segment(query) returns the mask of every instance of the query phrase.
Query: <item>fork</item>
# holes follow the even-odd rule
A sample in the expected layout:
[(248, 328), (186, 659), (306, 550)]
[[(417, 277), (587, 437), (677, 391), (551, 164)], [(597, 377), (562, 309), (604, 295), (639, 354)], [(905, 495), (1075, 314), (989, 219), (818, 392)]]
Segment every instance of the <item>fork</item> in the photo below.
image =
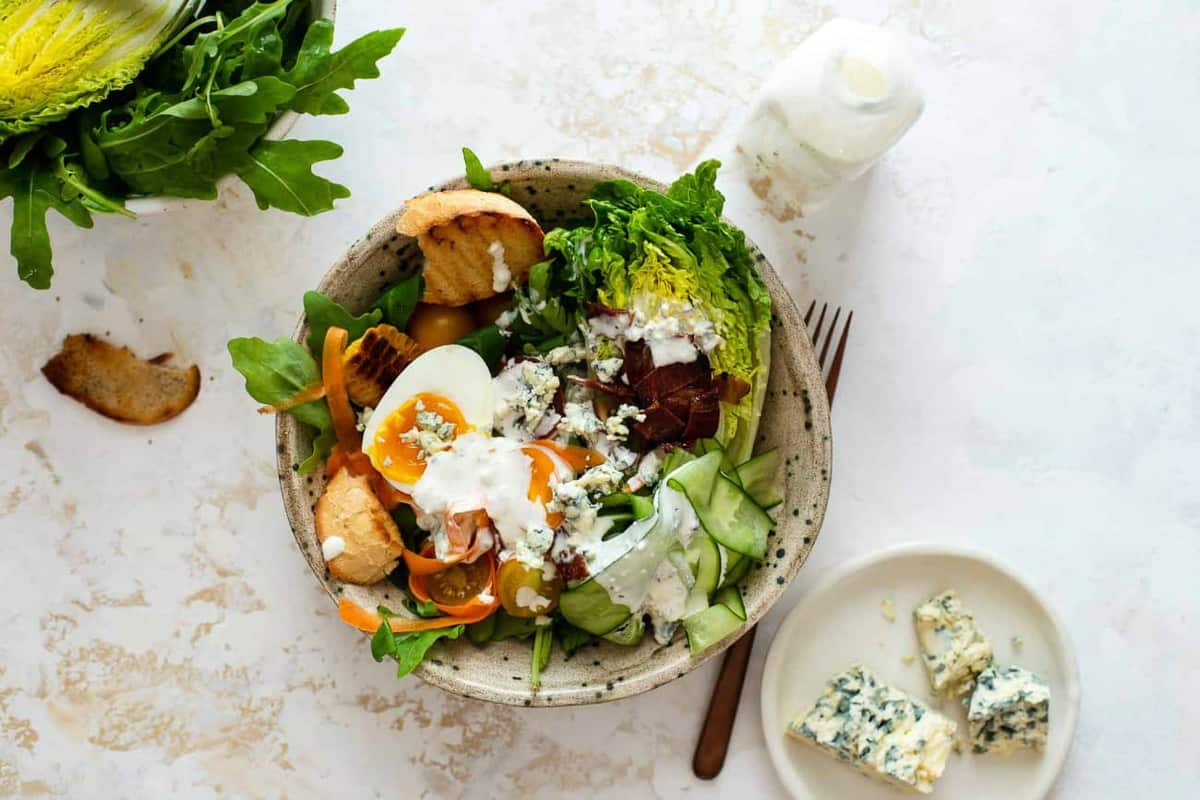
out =
[[(728, 649), (714, 687), (706, 715), (694, 753), (693, 770), (697, 777), (707, 780), (715, 778), (723, 768), (736, 716), (757, 628), (753, 625)], [(825, 378), (826, 393), (831, 406), (836, 391), (854, 311), (849, 310)], [(812, 320), (816, 304), (815, 299), (807, 309), (804, 319), (815, 350), (823, 330), (829, 304), (823, 304), (814, 327)], [(818, 363), (823, 372), (842, 310), (839, 306), (835, 311), (818, 353)]]

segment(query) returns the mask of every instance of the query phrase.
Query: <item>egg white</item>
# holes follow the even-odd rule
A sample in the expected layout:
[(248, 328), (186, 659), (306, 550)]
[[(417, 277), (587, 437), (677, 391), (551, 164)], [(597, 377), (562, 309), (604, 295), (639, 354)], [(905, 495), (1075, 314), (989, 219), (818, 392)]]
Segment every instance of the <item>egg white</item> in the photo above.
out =
[[(456, 405), (469, 425), (484, 436), (491, 436), (495, 402), (491, 373), (483, 359), (474, 351), (464, 346), (452, 344), (434, 348), (422, 354), (404, 369), (387, 390), (373, 411), (365, 428), (363, 438), (363, 452), (369, 455), (379, 429), (388, 418), (415, 395), (425, 393), (441, 395)], [(411, 491), (412, 487), (388, 481), (402, 491)]]

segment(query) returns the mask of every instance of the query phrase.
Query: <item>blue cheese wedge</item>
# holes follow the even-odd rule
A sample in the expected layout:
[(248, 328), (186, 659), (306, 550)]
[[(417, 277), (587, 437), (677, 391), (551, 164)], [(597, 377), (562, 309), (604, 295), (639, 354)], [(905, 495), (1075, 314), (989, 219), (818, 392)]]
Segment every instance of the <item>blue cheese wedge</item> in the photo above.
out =
[(992, 646), (961, 601), (954, 590), (947, 590), (933, 597), (915, 609), (913, 615), (923, 660), (932, 690), (939, 695), (957, 695), (966, 693), (973, 687), (975, 678), (992, 663), (993, 655)]
[(833, 677), (812, 709), (788, 725), (787, 734), (850, 763), (863, 773), (894, 785), (927, 794), (943, 771), (954, 744), (956, 723), (880, 680), (864, 667), (856, 665)]
[(968, 708), (969, 733), (973, 752), (1009, 754), (1021, 748), (1044, 750), (1048, 732), (1050, 689), (1046, 682), (1028, 670), (1016, 666), (1002, 667), (992, 666), (979, 675)]

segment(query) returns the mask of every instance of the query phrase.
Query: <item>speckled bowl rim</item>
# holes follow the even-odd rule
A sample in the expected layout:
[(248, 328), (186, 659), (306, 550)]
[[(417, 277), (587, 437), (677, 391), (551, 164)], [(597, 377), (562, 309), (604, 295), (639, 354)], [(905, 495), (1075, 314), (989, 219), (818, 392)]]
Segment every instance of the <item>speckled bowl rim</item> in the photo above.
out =
[[(811, 526), (804, 547), (793, 549), (782, 581), (767, 584), (763, 603), (750, 611), (745, 625), (698, 656), (691, 656), (686, 647), (676, 648), (671, 660), (643, 671), (625, 671), (622, 681), (603, 693), (581, 688), (558, 691), (554, 696), (455, 679), (453, 673), (435, 671), (424, 662), (411, 673), (426, 682), (456, 695), (504, 705), (565, 707), (609, 702), (635, 696), (672, 682), (720, 655), (770, 611), (806, 563), (823, 526), (832, 478), (832, 437), (823, 374), (817, 363), (810, 338), (799, 335), (800, 347), (788, 353), (805, 376), (804, 385), (822, 389), (811, 393), (815, 466), (826, 476), (817, 495), (817, 504), (808, 513)], [(293, 508), (307, 506), (303, 488), (293, 469), (297, 455), (286, 446), (296, 427), (290, 415), (279, 415), (276, 426), (277, 468), (285, 511), (300, 553), (329, 597), (336, 602), (339, 594), (329, 587), (324, 575), (305, 555), (304, 542), (299, 529), (302, 521), (294, 517)], [(488, 167), (493, 174), (501, 174), (538, 164), (559, 173), (574, 174), (580, 183), (620, 178), (665, 193), (666, 184), (618, 166), (554, 158), (496, 163)], [(326, 293), (389, 238), (394, 235), (394, 210), (378, 222), (325, 273), (316, 290)], [(802, 332), (807, 330), (797, 305), (768, 260), (748, 235), (745, 240), (771, 296), (773, 318)], [(427, 191), (470, 188), (465, 175), (428, 187)], [(303, 345), (309, 327), (302, 312), (291, 339)], [(786, 517), (777, 522), (777, 530), (793, 523)], [(773, 356), (772, 370), (778, 369)], [(723, 216), (730, 225), (737, 224)]]

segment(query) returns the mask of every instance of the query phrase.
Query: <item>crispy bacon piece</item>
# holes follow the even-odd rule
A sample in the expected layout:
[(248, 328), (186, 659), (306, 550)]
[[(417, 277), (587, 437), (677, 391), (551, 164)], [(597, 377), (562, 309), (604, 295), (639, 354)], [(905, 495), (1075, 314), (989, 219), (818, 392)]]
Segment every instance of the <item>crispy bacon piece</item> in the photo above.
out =
[(715, 435), (719, 426), (720, 418), (719, 396), (715, 386), (710, 386), (709, 389), (696, 395), (691, 405), (687, 424), (682, 437), (685, 441), (692, 441), (703, 438), (709, 438)]
[(654, 369), (653, 360), (649, 346), (644, 341), (630, 341), (625, 344), (625, 355), (623, 367), (627, 380), (632, 387), (638, 385), (646, 375)]
[(563, 581), (568, 582), (585, 578), (590, 574), (585, 560), (582, 555), (573, 549), (560, 551), (554, 562), (559, 574)]
[(647, 402), (661, 401), (685, 388), (712, 385), (712, 375), (706, 359), (697, 359), (697, 361), (686, 363), (676, 363), (654, 368), (635, 384), (635, 390), (640, 398)]
[(714, 379), (721, 403), (737, 404), (750, 390), (752, 385), (728, 373), (723, 372), (716, 375)]
[(644, 409), (645, 419), (633, 425), (640, 435), (651, 445), (679, 440), (685, 429), (685, 422), (664, 406), (656, 403)]

